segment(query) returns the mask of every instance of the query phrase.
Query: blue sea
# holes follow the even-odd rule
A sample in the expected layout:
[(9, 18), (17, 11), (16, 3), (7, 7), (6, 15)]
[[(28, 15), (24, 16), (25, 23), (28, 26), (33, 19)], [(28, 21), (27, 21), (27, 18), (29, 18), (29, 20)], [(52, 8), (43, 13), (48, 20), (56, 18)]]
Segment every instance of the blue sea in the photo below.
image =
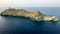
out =
[[(0, 34), (60, 34), (60, 22), (35, 22), (29, 19), (18, 17), (14, 17), (4, 16), (0, 16)], [(38, 10), (44, 14), (48, 16), (57, 16), (59, 20), (60, 18), (60, 7), (16, 7), (16, 9), (22, 9), (20, 8), (31, 11)], [(1, 11), (0, 12), (1, 12), (6, 9), (2, 8), (0, 8), (0, 10), (3, 10)]]

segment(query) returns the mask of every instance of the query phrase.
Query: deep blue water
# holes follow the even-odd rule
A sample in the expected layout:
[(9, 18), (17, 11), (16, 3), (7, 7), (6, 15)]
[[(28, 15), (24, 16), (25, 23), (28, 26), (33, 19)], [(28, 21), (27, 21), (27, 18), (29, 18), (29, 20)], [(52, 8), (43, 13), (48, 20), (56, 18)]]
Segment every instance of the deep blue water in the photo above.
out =
[[(2, 16), (0, 16), (0, 34), (60, 34), (60, 22), (35, 22), (29, 19), (17, 17), (10, 17), (6, 16), (8, 17)], [(31, 7), (29, 8), (22, 8), (24, 9), (33, 11), (33, 10), (37, 9), (41, 11), (43, 13), (50, 16), (54, 15), (58, 17), (60, 20), (60, 7)]]

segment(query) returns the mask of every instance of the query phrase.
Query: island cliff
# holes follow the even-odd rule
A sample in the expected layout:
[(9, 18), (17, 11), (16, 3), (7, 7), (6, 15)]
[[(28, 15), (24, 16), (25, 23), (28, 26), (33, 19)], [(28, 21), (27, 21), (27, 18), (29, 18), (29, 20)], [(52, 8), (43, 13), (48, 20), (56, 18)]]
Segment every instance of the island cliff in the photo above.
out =
[(57, 17), (55, 16), (47, 16), (40, 12), (39, 10), (31, 11), (20, 9), (8, 9), (4, 10), (1, 14), (1, 15), (6, 16), (21, 16), (19, 17), (23, 16), (22, 17), (30, 18), (31, 20), (38, 21), (59, 21)]

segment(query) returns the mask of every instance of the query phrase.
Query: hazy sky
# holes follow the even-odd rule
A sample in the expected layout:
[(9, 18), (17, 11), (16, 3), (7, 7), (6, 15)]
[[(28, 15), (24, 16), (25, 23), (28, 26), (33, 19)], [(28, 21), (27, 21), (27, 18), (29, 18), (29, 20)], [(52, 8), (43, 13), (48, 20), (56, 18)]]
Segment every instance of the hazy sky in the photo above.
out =
[(16, 6), (21, 7), (60, 7), (60, 0), (0, 0), (0, 7), (10, 7), (8, 6), (13, 7), (18, 7)]

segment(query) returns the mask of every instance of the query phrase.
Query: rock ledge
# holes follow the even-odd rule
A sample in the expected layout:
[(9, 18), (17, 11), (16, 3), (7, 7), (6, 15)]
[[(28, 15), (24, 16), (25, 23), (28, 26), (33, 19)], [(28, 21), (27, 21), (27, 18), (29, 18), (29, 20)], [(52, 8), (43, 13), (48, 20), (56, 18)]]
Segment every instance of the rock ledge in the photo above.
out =
[(58, 21), (59, 21), (57, 17), (55, 16), (47, 16), (43, 14), (38, 10), (32, 11), (34, 12), (30, 11), (21, 9), (8, 9), (4, 10), (1, 14), (1, 15), (8, 16), (23, 16), (24, 17), (32, 19), (30, 20), (39, 21), (55, 21), (53, 22)]

